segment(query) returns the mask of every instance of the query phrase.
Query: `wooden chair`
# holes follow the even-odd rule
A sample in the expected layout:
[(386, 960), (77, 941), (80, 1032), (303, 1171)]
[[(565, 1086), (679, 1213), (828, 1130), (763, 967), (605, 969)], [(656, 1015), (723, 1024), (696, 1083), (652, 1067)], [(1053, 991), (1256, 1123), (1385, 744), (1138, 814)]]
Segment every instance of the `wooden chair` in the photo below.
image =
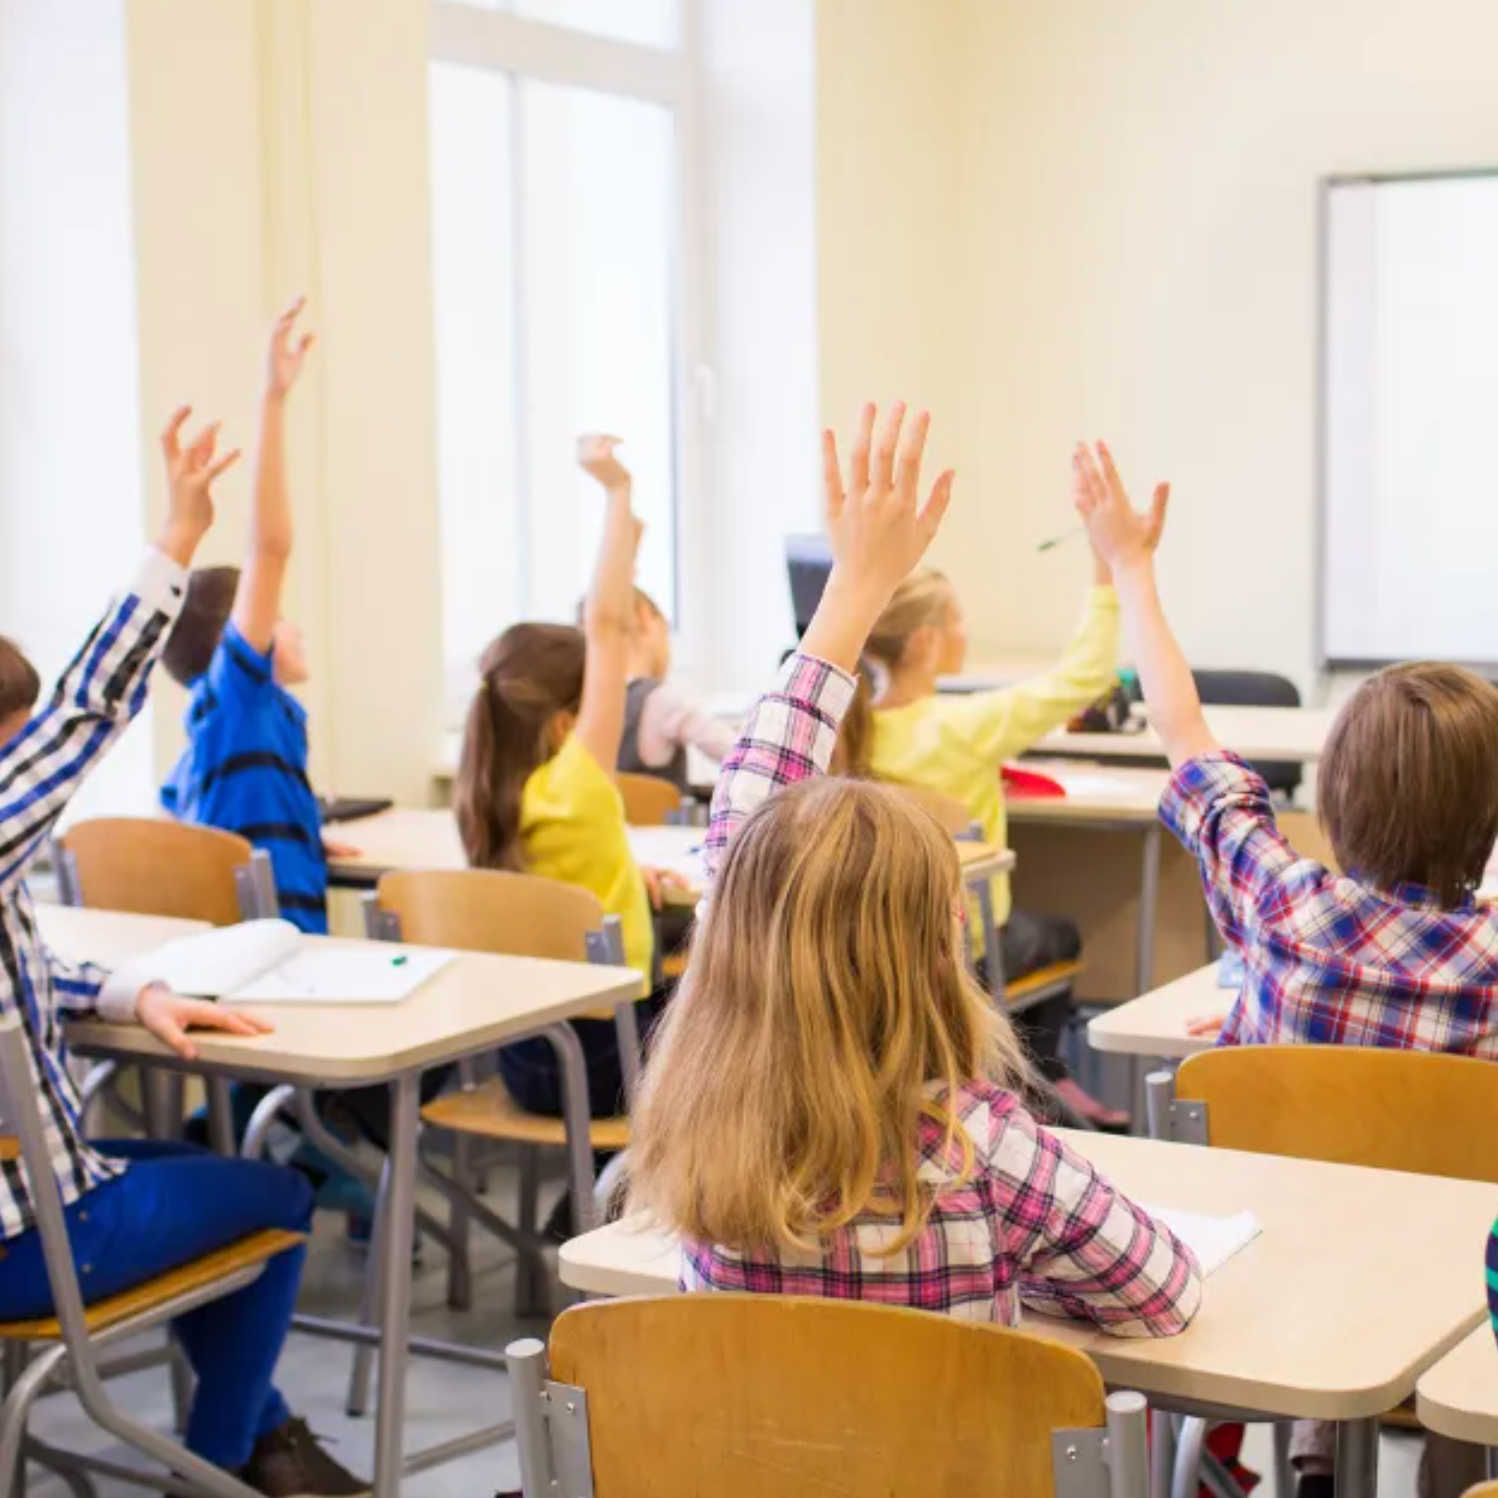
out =
[(1498, 1498), (1498, 1481), (1490, 1481), (1475, 1486), (1467, 1490), (1463, 1498)]
[(1028, 1334), (900, 1308), (821, 1299), (705, 1294), (589, 1304), (566, 1311), (551, 1328), (550, 1351), (533, 1339), (507, 1348), (525, 1498), (586, 1489), (601, 1498), (634, 1498), (709, 1493), (715, 1498), (801, 1498), (960, 1494), (996, 1498), (1143, 1498), (1148, 1493), (1145, 1400), (1135, 1392), (1106, 1396), (1096, 1368), (1082, 1353)]
[(279, 913), (269, 856), (240, 837), (220, 830), (162, 819), (102, 818), (76, 823), (55, 842), (57, 872), (64, 903), (133, 913), (199, 920), (221, 927), (246, 919), (271, 917)]
[[(1231, 1047), (1204, 1052), (1185, 1060), (1173, 1080), (1169, 1073), (1155, 1073), (1146, 1080), (1150, 1133), (1155, 1137), (1259, 1153), (1498, 1184), (1498, 1142), (1491, 1125), (1498, 1116), (1498, 1069), (1491, 1061), (1452, 1055), (1372, 1047), (1287, 1045)], [(1181, 1460), (1191, 1461), (1204, 1432), (1200, 1422), (1187, 1421)], [(1288, 1427), (1276, 1427), (1276, 1467), (1288, 1473)], [(1401, 1411), (1387, 1416), (1390, 1424), (1405, 1425)]]
[[(0, 1419), (0, 1492), (25, 1491), (20, 1462), (29, 1457), (63, 1474), (74, 1491), (87, 1488), (86, 1471), (95, 1470), (120, 1476), (121, 1468), (27, 1438), (27, 1419), (37, 1397), (64, 1371), (86, 1414), (106, 1432), (216, 1498), (256, 1498), (251, 1489), (173, 1441), (123, 1415), (109, 1397), (98, 1352), (254, 1282), (270, 1259), (304, 1242), (303, 1235), (281, 1231), (263, 1231), (93, 1306), (84, 1305), (39, 1108), (30, 1081), (20, 1019), (14, 1016), (0, 1023), (0, 1077), (16, 1136), (0, 1140), (0, 1159), (20, 1159), (38, 1226), (55, 1313), (51, 1318), (0, 1324), (0, 1342), (5, 1344), (11, 1377)], [(27, 1362), (25, 1351), (31, 1343), (45, 1346)]]
[(636, 826), (678, 825), (685, 819), (683, 796), (674, 784), (657, 776), (619, 771), (615, 777), (624, 805), (627, 824)]
[[(624, 965), (621, 929), (616, 918), (606, 919), (597, 898), (582, 888), (535, 876), (483, 870), (404, 871), (385, 874), (365, 908), (371, 937), (506, 955)], [(514, 1101), (498, 1075), (479, 1082), (470, 1070), (461, 1089), (434, 1100), (423, 1109), (423, 1123), (466, 1138), (517, 1145), (520, 1155), (518, 1310), (536, 1308), (543, 1268), (537, 1236), (540, 1149), (566, 1147), (565, 1122), (528, 1113)], [(617, 1024), (627, 1090), (632, 1092), (638, 1072), (640, 1043), (634, 1002), (589, 1016)], [(461, 1307), (466, 1303), (466, 1216), (459, 1210), (451, 1220), (455, 1244), (450, 1266), (449, 1299)], [(593, 1150), (616, 1152), (628, 1147), (628, 1120), (620, 1116), (591, 1121), (590, 1140)], [(454, 1167), (460, 1185), (466, 1185), (467, 1157), (460, 1153)], [(362, 1399), (355, 1398), (350, 1408), (362, 1408)]]

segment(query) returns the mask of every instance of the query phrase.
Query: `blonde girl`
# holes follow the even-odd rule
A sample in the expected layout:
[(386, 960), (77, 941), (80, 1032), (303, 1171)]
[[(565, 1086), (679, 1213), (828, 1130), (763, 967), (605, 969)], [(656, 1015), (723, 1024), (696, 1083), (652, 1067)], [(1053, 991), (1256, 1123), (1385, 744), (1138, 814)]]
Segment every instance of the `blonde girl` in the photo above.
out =
[[(925, 566), (902, 581), (874, 625), (863, 654), (880, 686), (876, 699), (862, 682), (843, 729), (842, 757), (849, 773), (935, 790), (962, 802), (992, 845), (1007, 845), (1007, 823), (1001, 778), (1001, 767), (1099, 697), (1113, 681), (1120, 626), (1118, 601), (1106, 563), (1095, 557), (1094, 578), (1078, 630), (1053, 671), (1007, 689), (962, 695), (938, 693), (938, 678), (962, 671), (967, 651), (967, 629), (956, 590), (943, 574)], [(1073, 921), (1012, 907), (1008, 876), (993, 880), (995, 917), (1002, 928), (1001, 962), (1005, 977), (1012, 979), (1081, 954), (1081, 939)], [(1016, 1022), (1038, 1067), (1068, 1107), (1093, 1125), (1125, 1130), (1129, 1117), (1095, 1101), (1072, 1079), (1059, 1050), (1074, 1007), (1069, 991), (1016, 1015)]]
[(836, 563), (815, 620), (776, 689), (759, 701), (719, 783), (707, 845), (717, 882), (700, 922), (689, 972), (660, 1026), (637, 1106), (630, 1161), (633, 1202), (681, 1235), (687, 1287), (864, 1298), (1014, 1325), (1022, 1301), (1042, 1311), (1085, 1318), (1118, 1335), (1169, 1335), (1184, 1328), (1200, 1300), (1200, 1275), (1189, 1250), (1030, 1116), (1020, 1101), (1027, 1066), (1020, 1046), (964, 966), (962, 885), (954, 846), (924, 812), (881, 785), (823, 777), (854, 689), (852, 675), (869, 629), (933, 537), (950, 496), (952, 475), (942, 475), (923, 509), (915, 503), (928, 420), (891, 410), (874, 448), (872, 406), (862, 416), (845, 496), (833, 438), (826, 436), (827, 521)]

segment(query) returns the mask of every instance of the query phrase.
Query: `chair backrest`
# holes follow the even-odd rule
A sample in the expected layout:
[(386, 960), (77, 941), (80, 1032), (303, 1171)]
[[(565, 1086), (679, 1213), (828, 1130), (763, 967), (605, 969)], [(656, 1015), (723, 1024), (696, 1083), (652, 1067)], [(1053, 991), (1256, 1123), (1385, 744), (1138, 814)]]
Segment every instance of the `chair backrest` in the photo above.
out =
[(1183, 1062), (1176, 1079), (1177, 1102), (1205, 1102), (1210, 1144), (1243, 1151), (1498, 1183), (1498, 1066), (1489, 1060), (1373, 1047), (1296, 1045), (1228, 1047), (1202, 1053)]
[(217, 829), (162, 819), (102, 818), (75, 823), (56, 843), (69, 866), (64, 882), (75, 882), (77, 903), (93, 908), (199, 920), (222, 927), (251, 916), (276, 913), (259, 905), (256, 892), (263, 881), (256, 868), (265, 861), (245, 838)]
[(1204, 669), (1192, 671), (1201, 701), (1206, 705), (1292, 707), (1301, 706), (1301, 696), (1293, 681), (1275, 673), (1261, 671)]
[(1097, 1429), (1105, 1423), (1104, 1391), (1095, 1366), (1077, 1351), (1032, 1336), (900, 1308), (773, 1296), (696, 1295), (590, 1304), (565, 1311), (551, 1329), (551, 1378), (585, 1390), (592, 1470), (598, 1498), (637, 1498), (666, 1493), (711, 1493), (718, 1498), (837, 1493), (842, 1498), (928, 1493), (1050, 1498), (1054, 1494), (1052, 1432)]
[(969, 837), (973, 826), (973, 817), (966, 805), (955, 798), (930, 788), (890, 782), (890, 787), (931, 814), (947, 833), (954, 837)]
[(589, 937), (604, 929), (604, 913), (594, 894), (577, 886), (538, 876), (491, 870), (393, 871), (381, 877), (375, 897), (379, 909), (398, 918), (401, 940), (423, 945), (445, 946), (470, 951), (581, 962), (589, 960)]
[(619, 772), (615, 778), (624, 804), (626, 823), (635, 826), (649, 826), (668, 825), (678, 819), (682, 810), (683, 800), (680, 790), (672, 783), (654, 775)]

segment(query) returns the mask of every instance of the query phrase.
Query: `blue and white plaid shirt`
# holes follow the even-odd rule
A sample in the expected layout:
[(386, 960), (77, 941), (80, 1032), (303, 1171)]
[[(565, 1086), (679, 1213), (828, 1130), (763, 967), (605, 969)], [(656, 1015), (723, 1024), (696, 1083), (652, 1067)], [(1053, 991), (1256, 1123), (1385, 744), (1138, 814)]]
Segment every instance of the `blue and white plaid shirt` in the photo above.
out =
[[(50, 1158), (65, 1206), (122, 1170), (91, 1149), (79, 1132), (80, 1098), (67, 1069), (62, 1012), (97, 1012), (114, 1019), (132, 1019), (136, 994), (130, 984), (112, 989), (102, 968), (72, 963), (47, 950), (38, 934), (31, 898), (24, 882), (27, 869), (82, 780), (124, 731), (145, 702), (149, 677), (183, 601), (187, 573), (164, 554), (150, 552), (130, 591), (117, 600), (91, 633), (59, 682), (51, 701), (10, 741), (0, 746), (0, 1019), (19, 1012), (28, 1048), (28, 1068), (41, 1111)], [(33, 1216), (20, 1161), (0, 1161), (0, 1239), (10, 1239), (33, 1226)], [(0, 1130), (8, 1108), (0, 1096)]]

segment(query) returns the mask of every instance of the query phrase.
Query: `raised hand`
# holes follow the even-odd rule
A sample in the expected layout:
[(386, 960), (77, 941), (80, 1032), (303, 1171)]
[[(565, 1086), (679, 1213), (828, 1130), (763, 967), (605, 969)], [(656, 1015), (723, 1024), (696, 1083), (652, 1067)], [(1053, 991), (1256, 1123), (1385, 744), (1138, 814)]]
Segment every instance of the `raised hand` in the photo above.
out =
[(139, 1023), (176, 1054), (189, 1061), (197, 1059), (197, 1050), (186, 1033), (191, 1029), (207, 1029), (243, 1036), (255, 1036), (270, 1033), (272, 1027), (264, 1022), (208, 1001), (180, 997), (163, 985), (153, 984), (142, 991), (136, 1000), (136, 1018)]
[(297, 332), (297, 321), (306, 305), (306, 296), (299, 296), (281, 312), (272, 326), (268, 345), (265, 380), (265, 394), (268, 399), (283, 400), (299, 377), (307, 356), (317, 340), (313, 332)]
[(632, 475), (615, 454), (616, 448), (622, 444), (623, 439), (603, 434), (588, 434), (578, 439), (577, 458), (579, 467), (612, 494), (627, 492), (632, 488)]
[(184, 406), (174, 412), (162, 434), (161, 445), (166, 464), (169, 490), (167, 518), (159, 542), (161, 549), (183, 565), (189, 565), (199, 543), (215, 521), (212, 484), (242, 456), (237, 447), (218, 457), (217, 446), (220, 424), (215, 422), (203, 428), (183, 447), (180, 434), (192, 408)]
[(930, 422), (929, 414), (920, 412), (906, 424), (906, 406), (900, 402), (889, 409), (875, 439), (876, 408), (870, 403), (861, 411), (845, 485), (835, 436), (830, 430), (823, 433), (825, 521), (836, 565), (852, 573), (871, 588), (891, 593), (921, 560), (938, 531), (949, 504), (955, 475), (949, 470), (938, 476), (923, 505), (920, 501), (921, 468)]
[(1149, 511), (1139, 511), (1133, 506), (1106, 443), (1097, 443), (1096, 454), (1085, 444), (1079, 444), (1073, 456), (1074, 501), (1096, 552), (1115, 573), (1152, 555), (1161, 540), (1171, 490), (1168, 483), (1157, 484)]
[(823, 434), (825, 522), (834, 558), (833, 570), (816, 615), (803, 641), (803, 650), (845, 670), (854, 671), (866, 637), (896, 588), (921, 560), (940, 527), (949, 504), (955, 476), (950, 470), (941, 473), (921, 503), (921, 468), (930, 419), (923, 411), (907, 423), (904, 403), (892, 406), (875, 436), (877, 412), (871, 403), (861, 411), (845, 482), (835, 437), (829, 430)]

